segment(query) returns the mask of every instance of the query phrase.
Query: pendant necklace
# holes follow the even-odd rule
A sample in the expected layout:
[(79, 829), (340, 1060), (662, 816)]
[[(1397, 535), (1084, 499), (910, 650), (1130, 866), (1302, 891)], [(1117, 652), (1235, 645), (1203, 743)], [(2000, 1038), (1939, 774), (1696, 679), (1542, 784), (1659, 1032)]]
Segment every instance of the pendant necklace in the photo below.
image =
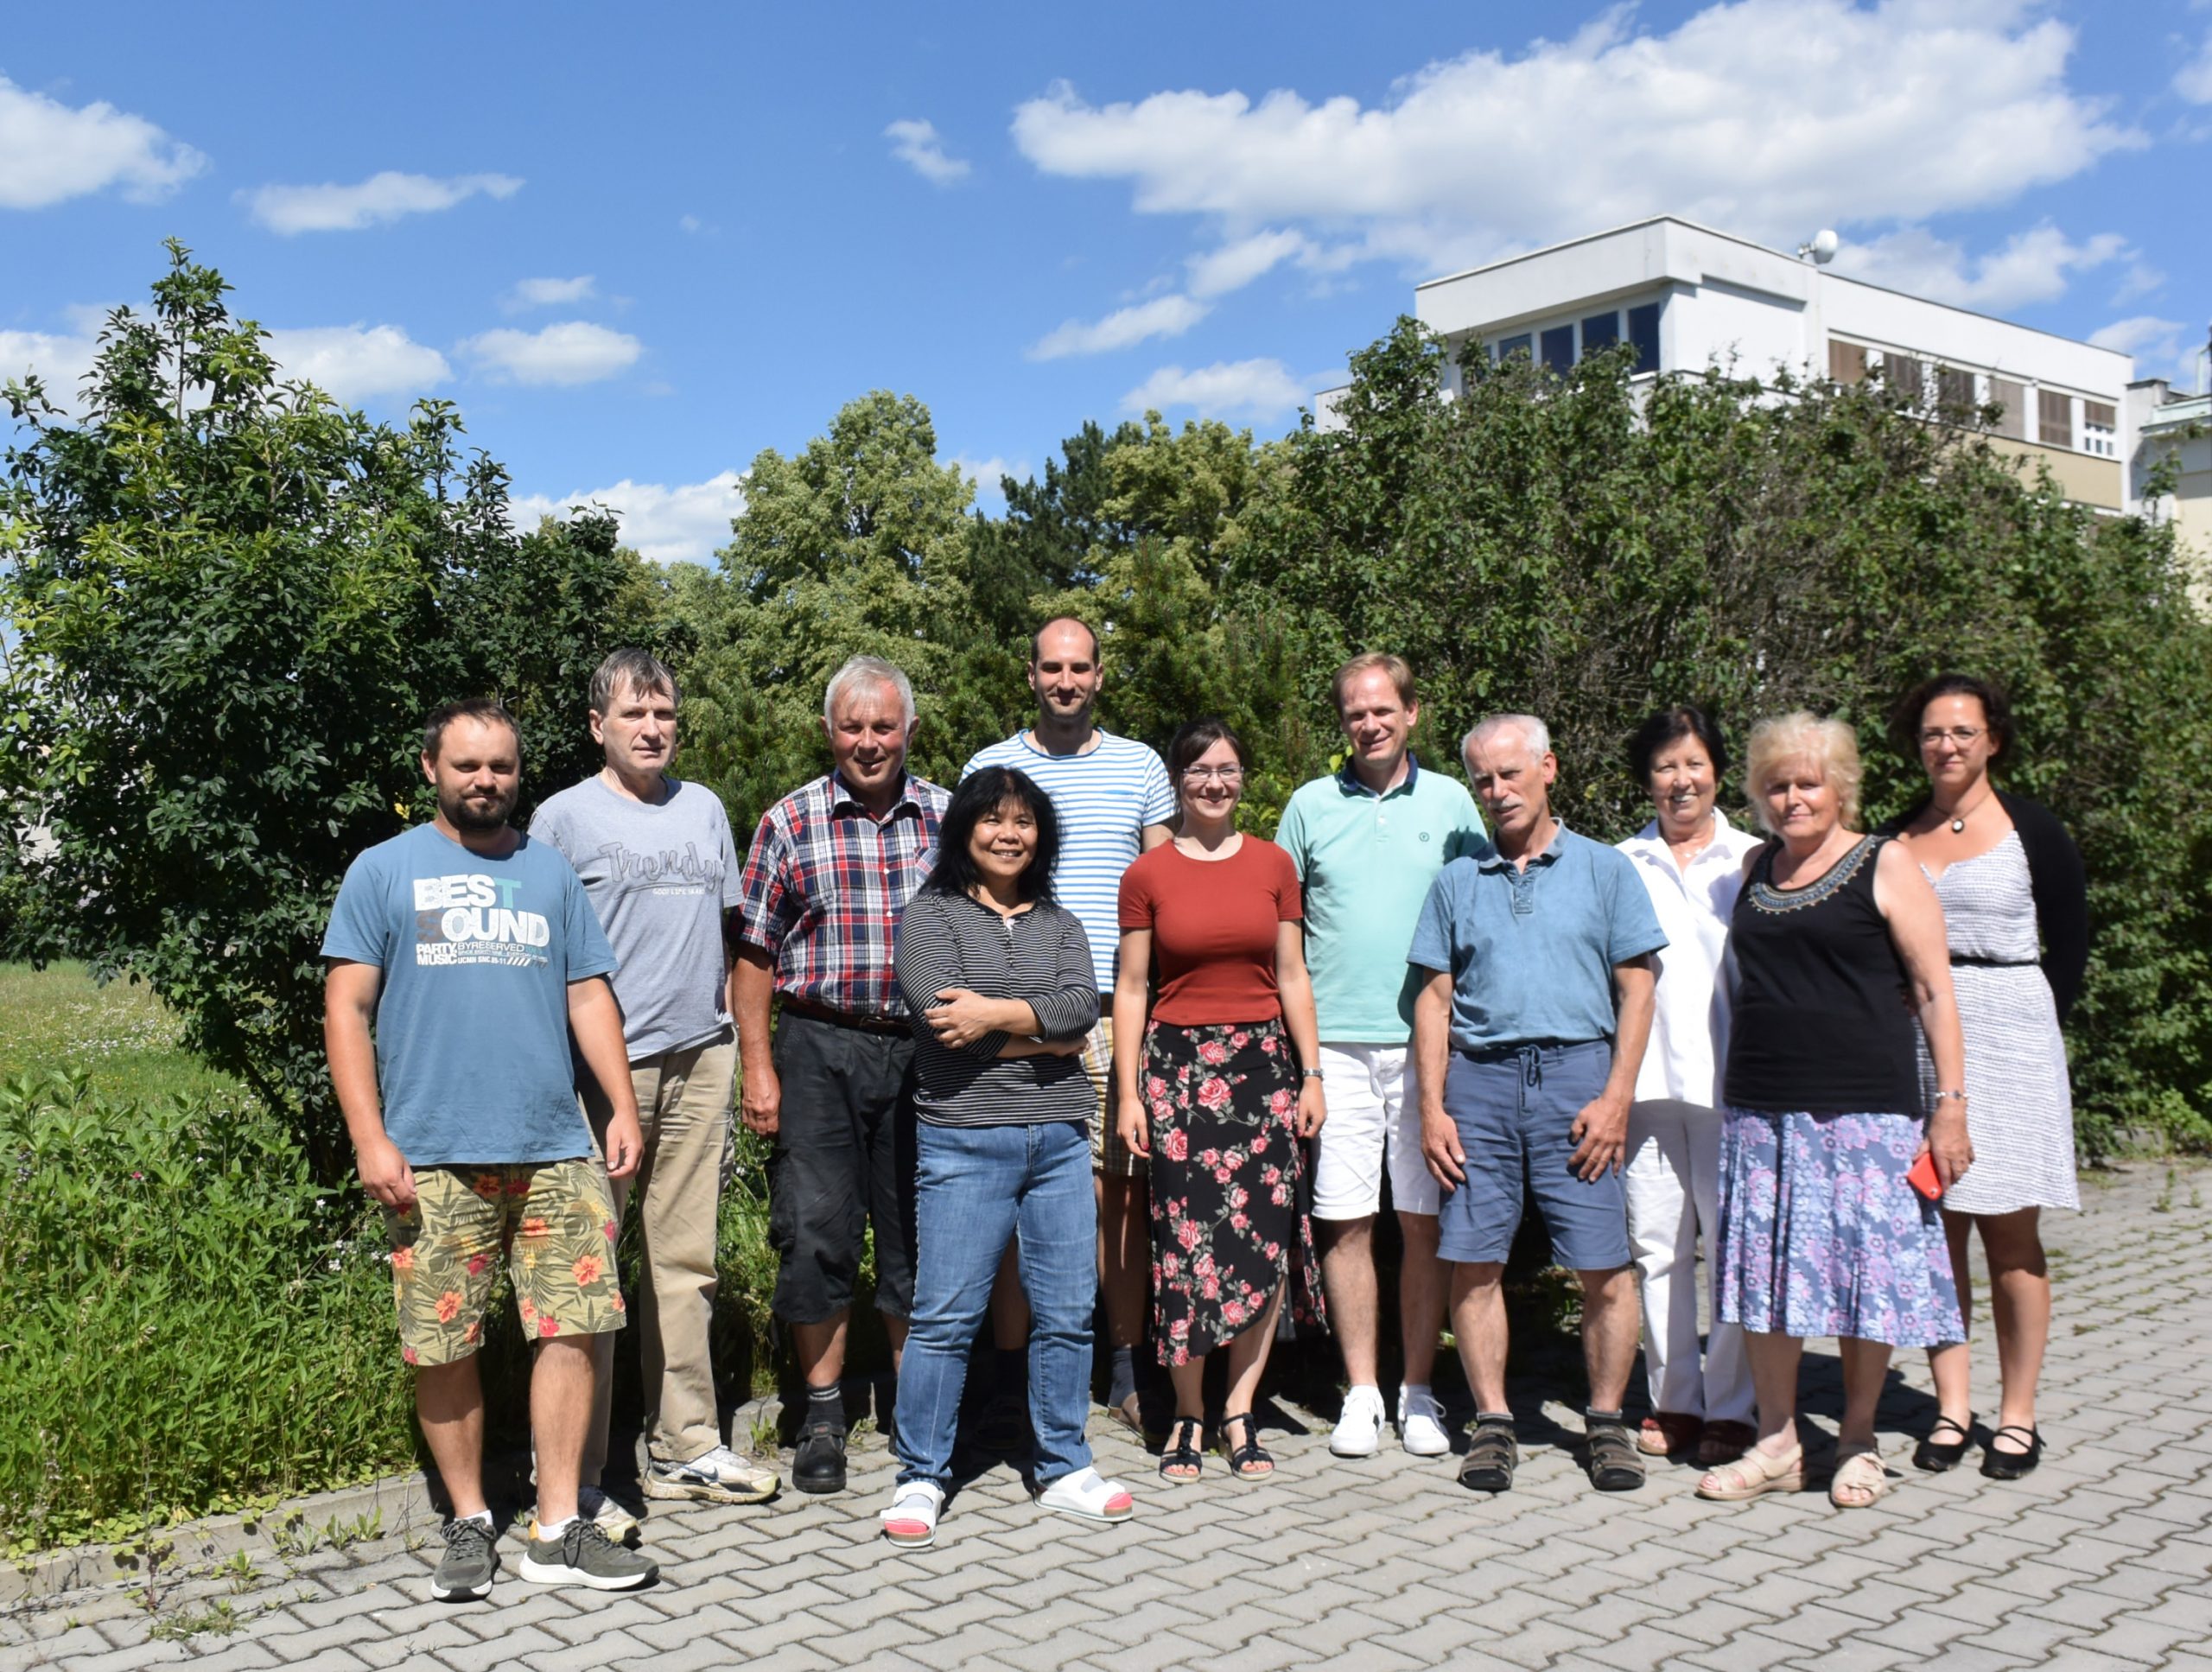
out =
[(1955, 817), (1949, 821), (1949, 828), (1953, 834), (1963, 834), (1966, 822), (1963, 817)]

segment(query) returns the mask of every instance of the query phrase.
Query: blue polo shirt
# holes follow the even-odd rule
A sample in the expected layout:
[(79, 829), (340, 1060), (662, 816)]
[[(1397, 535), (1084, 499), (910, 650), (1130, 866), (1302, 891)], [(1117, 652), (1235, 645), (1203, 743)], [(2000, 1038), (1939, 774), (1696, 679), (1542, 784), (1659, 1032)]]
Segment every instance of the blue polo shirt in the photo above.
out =
[(1436, 876), (1417, 919), (1408, 961), (1423, 972), (1447, 971), (1452, 977), (1452, 1039), (1455, 1049), (1474, 1051), (1533, 1044), (1573, 1044), (1611, 1038), (1616, 1027), (1612, 968), (1668, 944), (1646, 891), (1626, 855), (1561, 825), (1544, 851), (1521, 870), (1489, 845), (1478, 855), (1452, 861)]
[(1289, 798), (1275, 837), (1298, 871), (1304, 896), (1306, 959), (1311, 972), (1321, 1040), (1344, 1044), (1398, 1045), (1408, 1039), (1420, 976), (1405, 962), (1405, 950), (1431, 882), (1448, 861), (1486, 847), (1483, 823), (1465, 787), (1443, 773), (1422, 770), (1409, 753), (1404, 779), (1379, 797), (1358, 778), (1349, 760), (1338, 772), (1303, 784)]

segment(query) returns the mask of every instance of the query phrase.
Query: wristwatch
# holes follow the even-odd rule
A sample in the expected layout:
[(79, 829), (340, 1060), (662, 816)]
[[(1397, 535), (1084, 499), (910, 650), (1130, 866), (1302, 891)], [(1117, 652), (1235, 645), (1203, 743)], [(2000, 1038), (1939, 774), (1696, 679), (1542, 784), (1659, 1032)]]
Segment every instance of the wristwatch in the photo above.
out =
[(1301, 1078), (1308, 1079), (1319, 1079), (1323, 1078), (1323, 1071), (1318, 1067), (1306, 1067), (1301, 1070)]

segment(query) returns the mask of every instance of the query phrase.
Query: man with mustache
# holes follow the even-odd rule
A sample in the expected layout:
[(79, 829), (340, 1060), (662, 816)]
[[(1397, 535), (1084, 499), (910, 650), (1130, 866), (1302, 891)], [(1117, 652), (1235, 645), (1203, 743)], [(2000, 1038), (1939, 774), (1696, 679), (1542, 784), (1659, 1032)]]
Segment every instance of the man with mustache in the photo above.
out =
[[(446, 704), (428, 717), (420, 764), (437, 798), (435, 818), (361, 854), (346, 874), (321, 950), (327, 963), (325, 1027), (330, 1071), (365, 1191), (386, 1210), (404, 1360), (416, 1369), (417, 1417), (454, 1509), (431, 1593), (444, 1601), (486, 1597), (498, 1566), (495, 1529), (482, 1492), (483, 1401), (474, 1355), (503, 1255), (534, 1351), (530, 1410), (537, 1460), (537, 1500), (519, 1566), (524, 1579), (625, 1591), (652, 1582), (658, 1565), (616, 1543), (577, 1510), (581, 1463), (594, 1398), (594, 1338), (623, 1326), (609, 1180), (636, 1169), (641, 1142), (617, 1003), (607, 981), (617, 963), (574, 870), (556, 849), (508, 825), (519, 782), (519, 731), (499, 703), (481, 699)], [(570, 1035), (611, 1106), (601, 1163), (576, 1099)]]

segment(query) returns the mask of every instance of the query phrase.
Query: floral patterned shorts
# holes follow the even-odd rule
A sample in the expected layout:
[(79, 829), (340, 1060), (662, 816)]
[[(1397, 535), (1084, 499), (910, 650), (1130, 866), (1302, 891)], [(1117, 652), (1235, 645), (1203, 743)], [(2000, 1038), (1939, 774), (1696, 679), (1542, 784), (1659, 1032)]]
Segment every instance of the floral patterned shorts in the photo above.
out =
[(404, 1212), (385, 1210), (403, 1357), (410, 1365), (437, 1365), (457, 1362), (477, 1351), (499, 1262), (505, 1260), (526, 1332), (538, 1338), (606, 1333), (623, 1327), (625, 1307), (614, 1265), (619, 1229), (603, 1166), (592, 1157), (548, 1163), (425, 1168), (415, 1173), (417, 1203)]

